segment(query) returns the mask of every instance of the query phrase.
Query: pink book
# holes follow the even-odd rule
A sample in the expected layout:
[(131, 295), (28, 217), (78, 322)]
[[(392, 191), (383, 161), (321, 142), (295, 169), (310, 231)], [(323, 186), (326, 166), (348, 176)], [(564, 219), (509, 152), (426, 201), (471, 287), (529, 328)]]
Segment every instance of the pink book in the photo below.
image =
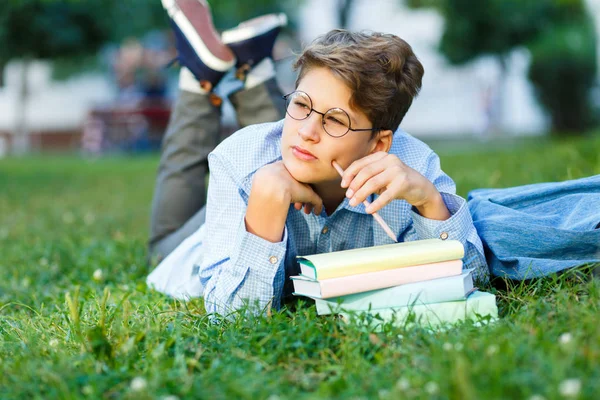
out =
[(327, 279), (319, 281), (311, 279), (301, 275), (291, 277), (294, 285), (294, 294), (323, 299), (390, 287), (405, 284), (458, 275), (462, 273), (463, 264), (462, 260), (447, 261), (400, 268)]

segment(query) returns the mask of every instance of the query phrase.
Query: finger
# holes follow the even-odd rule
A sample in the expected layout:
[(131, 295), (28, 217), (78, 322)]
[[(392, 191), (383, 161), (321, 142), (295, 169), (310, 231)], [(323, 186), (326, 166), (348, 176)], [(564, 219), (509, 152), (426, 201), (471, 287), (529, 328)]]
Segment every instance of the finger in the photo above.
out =
[(301, 210), (303, 207), (303, 203), (299, 202), (295, 202), (294, 204), (294, 208), (297, 210)]
[(351, 198), (363, 187), (363, 185), (372, 178), (380, 174), (386, 170), (387, 165), (384, 161), (380, 160), (371, 163), (363, 167), (354, 178), (349, 185), (346, 193), (346, 197)]
[(311, 203), (313, 207), (312, 210), (315, 214), (316, 215), (320, 215), (323, 209), (323, 202), (321, 198), (315, 193), (313, 192), (314, 193), (314, 197)]
[(366, 208), (367, 213), (372, 214), (378, 211), (395, 199), (395, 193), (393, 189), (386, 189)]
[(379, 192), (385, 189), (392, 182), (392, 177), (389, 171), (384, 171), (372, 177), (365, 182), (365, 184), (360, 187), (353, 196), (350, 201), (350, 206), (355, 206), (359, 204), (368, 198), (372, 194)]
[(304, 213), (307, 214), (307, 215), (311, 213), (313, 206), (312, 204), (308, 203), (306, 203), (304, 207)]
[(351, 165), (346, 168), (343, 175), (342, 180), (341, 187), (347, 187), (354, 178), (359, 171), (366, 165), (371, 163), (382, 159), (389, 154), (385, 152), (376, 152), (353, 162)]
[(313, 209), (319, 213), (322, 208), (323, 204), (322, 200), (311, 187), (310, 185), (302, 183), (295, 195), (295, 200), (304, 202), (304, 206), (309, 205), (310, 207), (308, 210), (307, 215)]

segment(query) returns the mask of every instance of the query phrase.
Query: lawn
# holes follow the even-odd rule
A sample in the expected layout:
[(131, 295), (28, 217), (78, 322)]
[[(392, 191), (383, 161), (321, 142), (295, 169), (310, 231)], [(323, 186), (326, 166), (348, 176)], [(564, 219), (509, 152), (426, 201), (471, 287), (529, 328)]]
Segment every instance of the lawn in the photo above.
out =
[[(219, 325), (209, 323), (200, 299), (183, 304), (146, 289), (145, 239), (157, 157), (83, 159), (77, 156), (34, 156), (0, 161), (0, 399), (59, 398), (129, 398), (134, 399), (233, 398), (254, 399), (317, 398), (394, 399), (403, 398), (512, 399), (597, 398), (600, 391), (600, 282), (577, 272), (502, 289), (499, 283), (483, 288), (497, 294), (501, 320), (484, 328), (464, 324), (443, 331), (389, 326), (376, 333), (369, 324), (345, 324), (332, 316), (318, 317), (308, 301), (268, 316), (237, 320)], [(587, 138), (563, 140), (519, 140), (502, 143), (470, 145), (468, 149), (441, 142), (431, 144), (441, 155), (443, 169), (455, 178), (460, 195), (479, 187), (505, 187), (536, 182), (572, 179), (600, 173), (600, 133)]]

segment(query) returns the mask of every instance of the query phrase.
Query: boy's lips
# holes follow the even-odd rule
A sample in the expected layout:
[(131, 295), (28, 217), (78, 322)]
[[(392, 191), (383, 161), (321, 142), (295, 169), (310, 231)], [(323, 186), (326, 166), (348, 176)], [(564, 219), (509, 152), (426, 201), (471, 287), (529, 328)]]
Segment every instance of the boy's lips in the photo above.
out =
[(292, 149), (293, 154), (297, 157), (303, 160), (313, 160), (317, 159), (317, 157), (309, 151), (298, 146), (293, 146)]

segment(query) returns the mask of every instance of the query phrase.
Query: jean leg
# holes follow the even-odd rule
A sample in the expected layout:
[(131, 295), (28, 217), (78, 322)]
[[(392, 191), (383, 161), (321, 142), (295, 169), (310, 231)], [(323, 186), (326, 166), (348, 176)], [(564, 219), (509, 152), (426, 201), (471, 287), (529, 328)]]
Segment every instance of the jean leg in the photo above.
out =
[(159, 262), (168, 255), (188, 237), (198, 230), (204, 223), (206, 219), (206, 206), (203, 206), (200, 210), (185, 223), (181, 228), (154, 242), (150, 250), (150, 255), (155, 261)]
[(281, 119), (285, 116), (285, 102), (275, 78), (272, 78), (250, 89), (243, 89), (230, 95), (229, 99), (235, 108), (240, 126), (243, 127), (254, 124), (277, 121)]
[(219, 108), (212, 105), (207, 95), (197, 94), (181, 90), (174, 106), (167, 132), (163, 140), (161, 156), (152, 204), (149, 247), (152, 254), (156, 252), (152, 250), (158, 242), (178, 230), (206, 204), (206, 177), (208, 169), (207, 156), (218, 143), (221, 113)]

